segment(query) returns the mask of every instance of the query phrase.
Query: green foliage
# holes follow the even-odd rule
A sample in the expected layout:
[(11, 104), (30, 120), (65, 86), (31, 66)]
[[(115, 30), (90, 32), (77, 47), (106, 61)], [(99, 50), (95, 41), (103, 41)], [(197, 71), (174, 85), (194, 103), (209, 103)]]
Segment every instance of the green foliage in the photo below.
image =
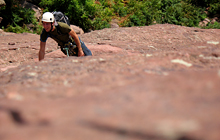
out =
[(112, 3), (113, 12), (120, 17), (123, 17), (127, 15), (129, 13), (127, 13), (129, 9), (125, 6), (124, 7), (124, 3), (121, 1), (117, 0), (114, 1), (116, 2)]
[(219, 3), (220, 1), (218, 0), (184, 0), (185, 2), (201, 7), (207, 7), (211, 4), (215, 3)]
[(69, 17), (71, 24), (73, 24), (81, 27), (85, 31), (87, 31), (91, 29), (95, 30), (97, 29), (101, 29), (105, 28), (110, 27), (109, 22), (114, 14), (113, 9), (108, 7), (107, 4), (105, 8), (103, 8), (104, 6), (97, 4), (96, 5), (94, 0), (47, 0), (42, 0), (40, 4), (42, 6), (41, 7), (45, 8), (44, 12), (49, 11), (61, 11)]
[(146, 1), (148, 0), (143, 1), (139, 1), (131, 0), (127, 5), (128, 8), (126, 9), (129, 9), (128, 18), (122, 23), (120, 24), (123, 26), (142, 26), (154, 24), (152, 23), (156, 21), (159, 23), (161, 22), (161, 2), (160, 0), (156, 0)]
[(202, 28), (207, 29), (220, 29), (220, 23), (216, 22), (213, 23), (215, 24), (208, 23), (208, 25)]
[[(60, 11), (67, 15), (70, 19), (70, 23), (81, 27), (86, 32), (90, 30), (97, 30), (110, 27), (110, 23), (112, 19), (119, 19), (119, 25), (123, 27), (138, 26), (144, 26), (151, 25), (156, 23), (161, 24), (167, 23), (191, 27), (198, 26), (200, 21), (201, 21), (208, 17), (212, 17), (219, 16), (220, 10), (220, 0), (41, 0), (38, 6), (44, 9), (44, 12), (51, 11)], [(39, 25), (34, 16), (34, 11), (25, 9), (20, 7), (16, 0), (5, 0), (7, 5), (0, 10), (0, 14), (1, 14), (3, 18), (3, 22), (1, 23), (1, 27), (8, 31), (19, 32), (29, 32), (30, 29), (27, 25), (31, 23), (34, 25), (31, 32), (36, 33), (40, 33), (43, 27)], [(219, 23), (213, 24), (208, 24), (207, 28), (219, 28)], [(207, 10), (208, 14), (204, 12)]]
[(26, 32), (30, 32), (26, 26), (22, 27), (18, 25), (13, 25), (15, 26), (9, 25), (5, 31), (10, 32), (21, 33)]
[[(24, 24), (23, 26), (20, 26), (16, 24), (17, 25), (11, 25), (7, 26), (7, 28), (5, 30), (7, 32), (21, 33), (28, 32), (29, 33), (40, 34), (43, 28), (41, 25), (37, 25), (31, 30), (27, 27), (28, 26)], [(2, 28), (4, 29), (4, 27)]]
[(5, 31), (12, 32), (21, 33), (25, 32), (29, 32), (31, 31), (27, 28), (26, 24), (32, 24), (35, 26), (39, 25), (34, 16), (35, 12), (33, 10), (29, 9), (22, 8), (19, 4), (18, 1), (12, 0), (5, 0), (5, 1), (7, 5), (3, 7), (0, 11), (0, 14), (3, 18), (3, 20), (0, 27), (5, 29)]
[(97, 30), (105, 28), (109, 28), (110, 26), (110, 24), (106, 21), (101, 18), (96, 18), (93, 22), (93, 26), (97, 28), (94, 28)]
[(198, 26), (200, 21), (205, 19), (206, 17), (206, 16), (202, 9), (191, 5), (184, 2), (178, 1), (175, 2), (168, 6), (163, 9), (163, 16), (162, 23), (167, 23), (186, 26), (192, 27), (195, 26)]
[(122, 25), (125, 26), (141, 26), (150, 25), (154, 23), (166, 23), (180, 25), (193, 27), (191, 26), (198, 26), (199, 22), (205, 18), (206, 18), (206, 16), (202, 8), (198, 8), (180, 0), (144, 0), (146, 1), (132, 2), (129, 6), (133, 7), (131, 12), (129, 13), (131, 14), (125, 24), (123, 22)]
[(96, 11), (95, 7), (96, 7), (93, 1), (94, 0), (80, 0), (82, 1), (76, 0), (42, 0), (40, 4), (41, 7), (45, 8), (44, 12), (48, 11), (52, 12), (53, 11), (61, 11), (68, 16), (71, 22), (71, 24), (77, 25), (81, 27), (85, 30), (87, 30), (91, 28), (91, 19), (93, 19)]
[(212, 17), (216, 16), (220, 17), (220, 1), (217, 3), (210, 4), (209, 8), (208, 9), (208, 13), (210, 17)]

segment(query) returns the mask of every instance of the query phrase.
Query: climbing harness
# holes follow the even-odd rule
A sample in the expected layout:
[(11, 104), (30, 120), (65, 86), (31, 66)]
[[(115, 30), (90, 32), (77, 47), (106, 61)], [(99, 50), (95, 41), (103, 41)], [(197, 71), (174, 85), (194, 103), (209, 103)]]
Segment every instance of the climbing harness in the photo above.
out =
[(70, 56), (77, 55), (78, 52), (76, 52), (77, 50), (76, 44), (75, 46), (72, 42), (68, 41), (64, 46), (62, 49), (65, 51), (66, 51), (66, 55), (69, 57)]

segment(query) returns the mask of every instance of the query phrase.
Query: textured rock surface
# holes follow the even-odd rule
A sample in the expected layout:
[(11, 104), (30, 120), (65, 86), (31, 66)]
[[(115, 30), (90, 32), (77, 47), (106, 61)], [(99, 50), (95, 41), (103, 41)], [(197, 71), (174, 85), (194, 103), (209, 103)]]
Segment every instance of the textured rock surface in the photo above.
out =
[(7, 140), (46, 140), (51, 139), (58, 140), (62, 139), (69, 140), (75, 139), (80, 140), (90, 139), (115, 140), (195, 140), (220, 140), (220, 133), (220, 59), (220, 30), (206, 30), (165, 24), (143, 27), (121, 28), (105, 29), (80, 35), (81, 38), (92, 51), (95, 56), (83, 57), (66, 57), (62, 54), (53, 40), (47, 42), (46, 56), (44, 61), (38, 62), (37, 57), (39, 49), (39, 36), (31, 34), (17, 34), (1, 32), (0, 67), (0, 140)]

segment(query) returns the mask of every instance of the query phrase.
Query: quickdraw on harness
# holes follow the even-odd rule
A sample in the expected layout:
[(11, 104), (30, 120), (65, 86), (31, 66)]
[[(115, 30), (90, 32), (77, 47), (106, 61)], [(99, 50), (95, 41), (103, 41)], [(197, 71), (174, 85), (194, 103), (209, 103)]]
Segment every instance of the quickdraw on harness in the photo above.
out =
[[(62, 50), (66, 52), (66, 54), (68, 57), (71, 56), (78, 56), (78, 49), (75, 43), (76, 42), (72, 43), (73, 42), (69, 41), (63, 45), (65, 46), (61, 48), (63, 49)], [(84, 44), (83, 43), (79, 37), (80, 44)]]
[[(70, 53), (72, 55), (77, 53), (74, 51), (73, 51), (76, 47), (76, 45), (75, 45), (69, 41), (70, 42), (66, 43), (62, 49), (65, 50), (68, 57), (70, 56)], [(72, 53), (73, 53), (74, 54), (72, 54)]]

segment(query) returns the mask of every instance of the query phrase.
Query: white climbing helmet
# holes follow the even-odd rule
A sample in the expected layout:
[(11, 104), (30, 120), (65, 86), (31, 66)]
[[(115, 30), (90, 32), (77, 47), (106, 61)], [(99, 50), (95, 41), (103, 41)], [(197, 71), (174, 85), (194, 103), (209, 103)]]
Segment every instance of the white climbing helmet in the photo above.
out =
[(42, 21), (47, 22), (54, 22), (54, 15), (50, 12), (45, 12), (42, 17)]

